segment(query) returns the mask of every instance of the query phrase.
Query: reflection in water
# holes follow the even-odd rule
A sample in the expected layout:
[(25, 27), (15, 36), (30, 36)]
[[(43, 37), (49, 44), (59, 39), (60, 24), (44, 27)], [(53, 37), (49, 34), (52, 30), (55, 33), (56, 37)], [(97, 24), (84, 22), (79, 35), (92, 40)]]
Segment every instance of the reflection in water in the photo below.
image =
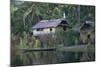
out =
[(23, 65), (38, 65), (42, 64), (40, 65), (45, 64), (51, 64), (64, 63), (78, 62), (79, 62), (81, 57), (82, 57), (83, 53), (68, 52), (63, 52), (55, 51), (33, 51), (29, 52), (20, 52), (19, 51), (18, 56), (14, 57), (17, 59), (15, 60), (16, 59), (11, 59), (14, 60), (13, 64), (12, 65), (22, 66)]
[[(28, 53), (27, 56), (28, 60), (29, 58), (31, 62), (31, 64), (35, 65), (40, 64), (48, 64), (57, 63), (57, 61), (55, 60), (57, 60), (56, 56), (56, 52), (54, 51), (43, 51), (45, 52), (39, 51), (41, 52), (25, 52), (23, 55), (27, 53)], [(31, 57), (30, 55), (31, 53)], [(27, 63), (26, 64), (27, 66)]]

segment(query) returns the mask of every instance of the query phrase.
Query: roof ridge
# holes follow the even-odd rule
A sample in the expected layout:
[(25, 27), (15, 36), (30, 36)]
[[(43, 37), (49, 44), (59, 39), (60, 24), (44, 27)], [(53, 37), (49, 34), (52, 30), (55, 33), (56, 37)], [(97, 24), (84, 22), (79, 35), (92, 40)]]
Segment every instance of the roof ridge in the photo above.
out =
[(50, 22), (55, 21), (66, 20), (63, 18), (59, 18), (61, 19), (55, 19), (45, 20), (41, 20), (40, 23), (43, 22), (43, 23), (46, 22)]

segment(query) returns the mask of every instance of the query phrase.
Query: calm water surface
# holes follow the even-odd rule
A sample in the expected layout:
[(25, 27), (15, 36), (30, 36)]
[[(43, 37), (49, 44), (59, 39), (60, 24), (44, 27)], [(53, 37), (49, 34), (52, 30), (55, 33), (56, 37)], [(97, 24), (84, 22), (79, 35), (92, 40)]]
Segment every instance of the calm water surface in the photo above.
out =
[(22, 52), (18, 53), (19, 55), (15, 57), (16, 59), (13, 63), (13, 65), (21, 66), (26, 65), (37, 65), (50, 64), (64, 63), (77, 62), (81, 59), (80, 58), (81, 53), (70, 52), (66, 52), (54, 51), (33, 51), (29, 52)]

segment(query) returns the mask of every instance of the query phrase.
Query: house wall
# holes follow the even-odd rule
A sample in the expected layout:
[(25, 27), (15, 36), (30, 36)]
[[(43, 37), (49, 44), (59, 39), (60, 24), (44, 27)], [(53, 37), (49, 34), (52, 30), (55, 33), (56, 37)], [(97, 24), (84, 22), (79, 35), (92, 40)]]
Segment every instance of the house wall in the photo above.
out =
[[(41, 31), (37, 31), (37, 29), (34, 29), (33, 31), (33, 35), (38, 35), (43, 34), (54, 33), (55, 32), (55, 28), (46, 28)], [(52, 29), (52, 31), (49, 30)]]
[(60, 26), (56, 28), (56, 31), (63, 31), (63, 27), (60, 27)]
[(70, 29), (66, 27), (65, 28), (67, 29), (64, 30), (64, 27), (63, 26), (60, 26), (56, 27), (56, 32), (63, 31), (67, 31)]
[[(94, 43), (95, 35), (92, 31), (93, 30), (85, 30), (83, 33), (81, 30), (80, 35), (80, 39), (82, 43), (87, 43), (91, 42)], [(88, 35), (90, 35), (90, 38), (88, 38)]]

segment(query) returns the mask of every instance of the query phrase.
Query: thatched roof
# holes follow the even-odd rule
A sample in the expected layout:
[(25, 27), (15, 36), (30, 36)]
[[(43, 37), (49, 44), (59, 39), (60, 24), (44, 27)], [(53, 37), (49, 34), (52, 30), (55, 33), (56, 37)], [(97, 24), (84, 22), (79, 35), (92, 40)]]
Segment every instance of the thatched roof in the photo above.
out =
[(93, 23), (95, 22), (87, 21), (84, 23), (83, 24), (80, 28), (80, 30), (89, 29), (94, 28), (95, 24)]
[(47, 28), (56, 27), (60, 24), (62, 23), (62, 25), (64, 21), (64, 25), (65, 23), (67, 27), (68, 26), (68, 22), (64, 19), (54, 19), (52, 20), (42, 20), (32, 27), (34, 29), (43, 28)]

